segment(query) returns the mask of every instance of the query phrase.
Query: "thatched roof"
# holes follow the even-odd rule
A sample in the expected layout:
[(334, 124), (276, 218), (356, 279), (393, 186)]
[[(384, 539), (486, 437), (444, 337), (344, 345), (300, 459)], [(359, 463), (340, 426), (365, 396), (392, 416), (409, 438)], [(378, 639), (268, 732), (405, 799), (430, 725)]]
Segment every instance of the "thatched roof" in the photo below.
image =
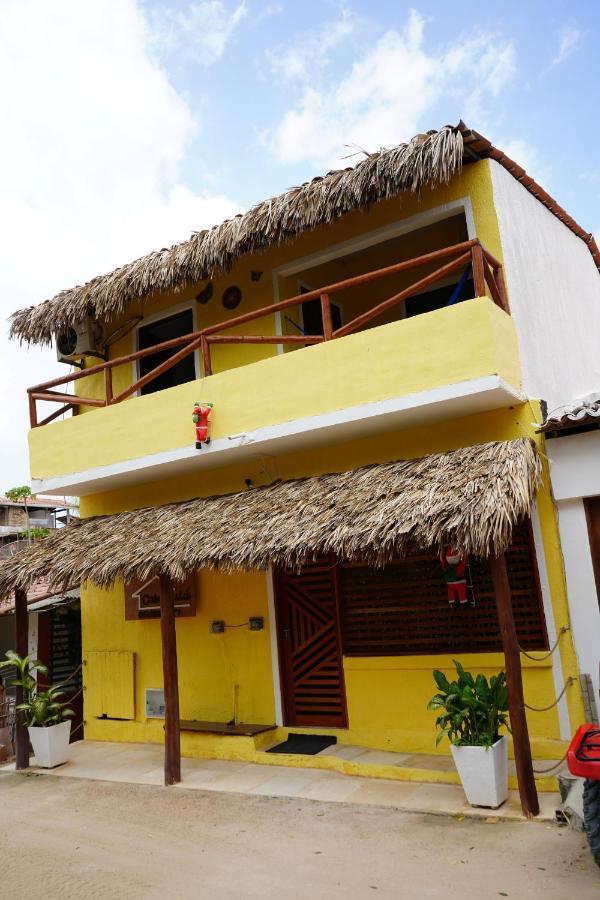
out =
[(241, 256), (290, 241), (304, 232), (329, 223), (352, 211), (363, 209), (376, 202), (398, 196), (405, 191), (417, 192), (427, 185), (433, 188), (448, 181), (464, 164), (490, 157), (501, 165), (570, 229), (586, 243), (600, 270), (600, 253), (592, 235), (587, 233), (516, 163), (480, 134), (460, 122), (455, 126), (447, 125), (439, 130), (416, 135), (407, 143), (368, 155), (354, 167), (330, 172), (256, 205), (247, 212), (210, 229), (194, 233), (188, 240), (149, 254), (84, 284), (61, 292), (43, 303), (17, 311), (11, 318), (10, 336), (31, 343), (50, 344), (56, 331), (94, 314), (101, 322), (110, 322), (124, 313), (132, 302), (166, 291), (179, 291), (230, 269)]
[(92, 313), (102, 322), (120, 316), (132, 301), (169, 290), (179, 291), (221, 271), (228, 270), (240, 256), (288, 241), (305, 231), (330, 222), (345, 214), (406, 191), (419, 191), (423, 186), (447, 182), (461, 166), (463, 157), (463, 139), (458, 127), (446, 126), (440, 130), (417, 135), (409, 143), (368, 155), (354, 167), (331, 172), (256, 205), (247, 212), (210, 229), (194, 233), (188, 240), (149, 254), (108, 274), (94, 278), (82, 286), (63, 291), (42, 304), (19, 311), (12, 316), (11, 336), (35, 343), (50, 343), (55, 331)]
[(340, 473), (280, 482), (240, 493), (211, 497), (86, 519), (59, 530), (0, 566), (0, 597), (43, 576), (58, 584), (78, 584), (87, 580), (104, 587), (119, 579), (145, 578), (157, 571), (181, 580), (189, 571), (209, 567), (225, 571), (262, 569), (271, 564), (294, 568), (320, 554), (334, 553), (341, 559), (382, 564), (412, 548), (452, 545), (466, 553), (483, 556), (504, 550), (509, 545), (513, 526), (530, 511), (539, 484), (541, 467), (534, 443), (527, 439), (489, 443), (416, 459), (373, 465)]

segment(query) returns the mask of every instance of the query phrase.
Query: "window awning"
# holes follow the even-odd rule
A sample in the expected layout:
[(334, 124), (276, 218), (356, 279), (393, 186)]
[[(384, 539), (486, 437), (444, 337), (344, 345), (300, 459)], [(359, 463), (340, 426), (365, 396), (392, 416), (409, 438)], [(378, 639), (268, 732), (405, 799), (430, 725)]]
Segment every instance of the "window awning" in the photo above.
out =
[(513, 526), (530, 512), (541, 477), (541, 464), (533, 441), (523, 438), (510, 441), (488, 443), (414, 459), (372, 465), (348, 471), (280, 482), (238, 493), (192, 500), (85, 519), (63, 528), (0, 565), (0, 596), (28, 587), (41, 577), (68, 588), (88, 580), (106, 588), (119, 579), (129, 580), (160, 572), (177, 581), (193, 570), (209, 567), (225, 571), (263, 569), (270, 565), (296, 567), (319, 554), (335, 553), (342, 560), (359, 560), (378, 565), (405, 554), (411, 547), (440, 547), (451, 545), (464, 553), (482, 556), (502, 553), (510, 542)]

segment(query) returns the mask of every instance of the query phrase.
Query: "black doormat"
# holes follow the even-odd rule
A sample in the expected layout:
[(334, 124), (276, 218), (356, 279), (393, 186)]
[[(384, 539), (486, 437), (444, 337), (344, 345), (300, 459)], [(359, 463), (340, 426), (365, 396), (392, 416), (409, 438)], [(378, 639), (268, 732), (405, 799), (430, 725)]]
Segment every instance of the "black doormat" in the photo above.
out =
[(288, 737), (286, 741), (266, 751), (270, 753), (286, 753), (304, 755), (315, 755), (329, 746), (337, 743), (337, 738), (334, 736), (306, 734), (300, 733), (289, 733)]

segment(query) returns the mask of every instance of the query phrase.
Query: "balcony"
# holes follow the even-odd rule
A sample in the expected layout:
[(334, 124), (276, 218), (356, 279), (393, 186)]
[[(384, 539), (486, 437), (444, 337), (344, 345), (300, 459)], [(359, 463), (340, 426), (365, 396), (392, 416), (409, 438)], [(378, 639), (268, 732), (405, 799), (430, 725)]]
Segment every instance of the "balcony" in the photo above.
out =
[[(49, 493), (85, 494), (237, 462), (248, 456), (288, 452), (498, 408), (520, 402), (520, 372), (516, 336), (507, 308), (500, 265), (474, 240), (287, 299), (159, 346), (175, 350), (168, 360), (114, 395), (112, 370), (156, 351), (156, 347), (117, 358), (28, 390), (31, 414), (30, 457), (35, 489)], [(358, 284), (365, 285), (399, 271), (433, 265), (444, 263), (390, 298), (333, 330), (330, 297)], [(375, 319), (471, 262), (476, 299), (373, 327)], [(301, 335), (225, 334), (229, 330), (318, 297), (322, 309), (323, 334)], [(239, 345), (266, 343), (296, 350), (212, 374), (211, 347), (226, 343)], [(204, 378), (134, 398), (138, 390), (191, 353), (201, 350)], [(211, 446), (195, 451), (191, 412), (195, 400), (214, 402)], [(85, 397), (54, 390), (72, 381), (95, 386)], [(38, 422), (36, 402), (53, 400), (60, 408)], [(54, 422), (62, 412), (82, 408), (91, 412)]]

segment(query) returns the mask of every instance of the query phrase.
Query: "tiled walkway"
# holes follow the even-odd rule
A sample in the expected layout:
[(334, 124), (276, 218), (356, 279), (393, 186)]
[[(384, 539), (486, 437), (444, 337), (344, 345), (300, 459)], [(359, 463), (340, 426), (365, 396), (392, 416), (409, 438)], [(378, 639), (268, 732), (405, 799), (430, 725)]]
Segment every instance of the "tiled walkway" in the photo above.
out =
[[(508, 801), (498, 810), (478, 809), (467, 806), (461, 786), (445, 784), (429, 784), (347, 775), (322, 769), (302, 768), (211, 759), (202, 760), (183, 758), (182, 763), (182, 782), (176, 788), (240, 793), (392, 807), (407, 811), (484, 818), (520, 819), (521, 813), (518, 794), (511, 790)], [(52, 770), (31, 768), (36, 773), (104, 781), (157, 785), (163, 785), (163, 748), (159, 745), (93, 742), (83, 741), (71, 745), (71, 760), (65, 765)], [(410, 759), (409, 755), (366, 750), (360, 747), (338, 746), (334, 751), (345, 758), (354, 753), (354, 760), (364, 753), (375, 764), (390, 764), (389, 756), (401, 756)], [(540, 793), (541, 820), (552, 821), (560, 797), (553, 793)], [(13, 771), (14, 765), (0, 771)]]

